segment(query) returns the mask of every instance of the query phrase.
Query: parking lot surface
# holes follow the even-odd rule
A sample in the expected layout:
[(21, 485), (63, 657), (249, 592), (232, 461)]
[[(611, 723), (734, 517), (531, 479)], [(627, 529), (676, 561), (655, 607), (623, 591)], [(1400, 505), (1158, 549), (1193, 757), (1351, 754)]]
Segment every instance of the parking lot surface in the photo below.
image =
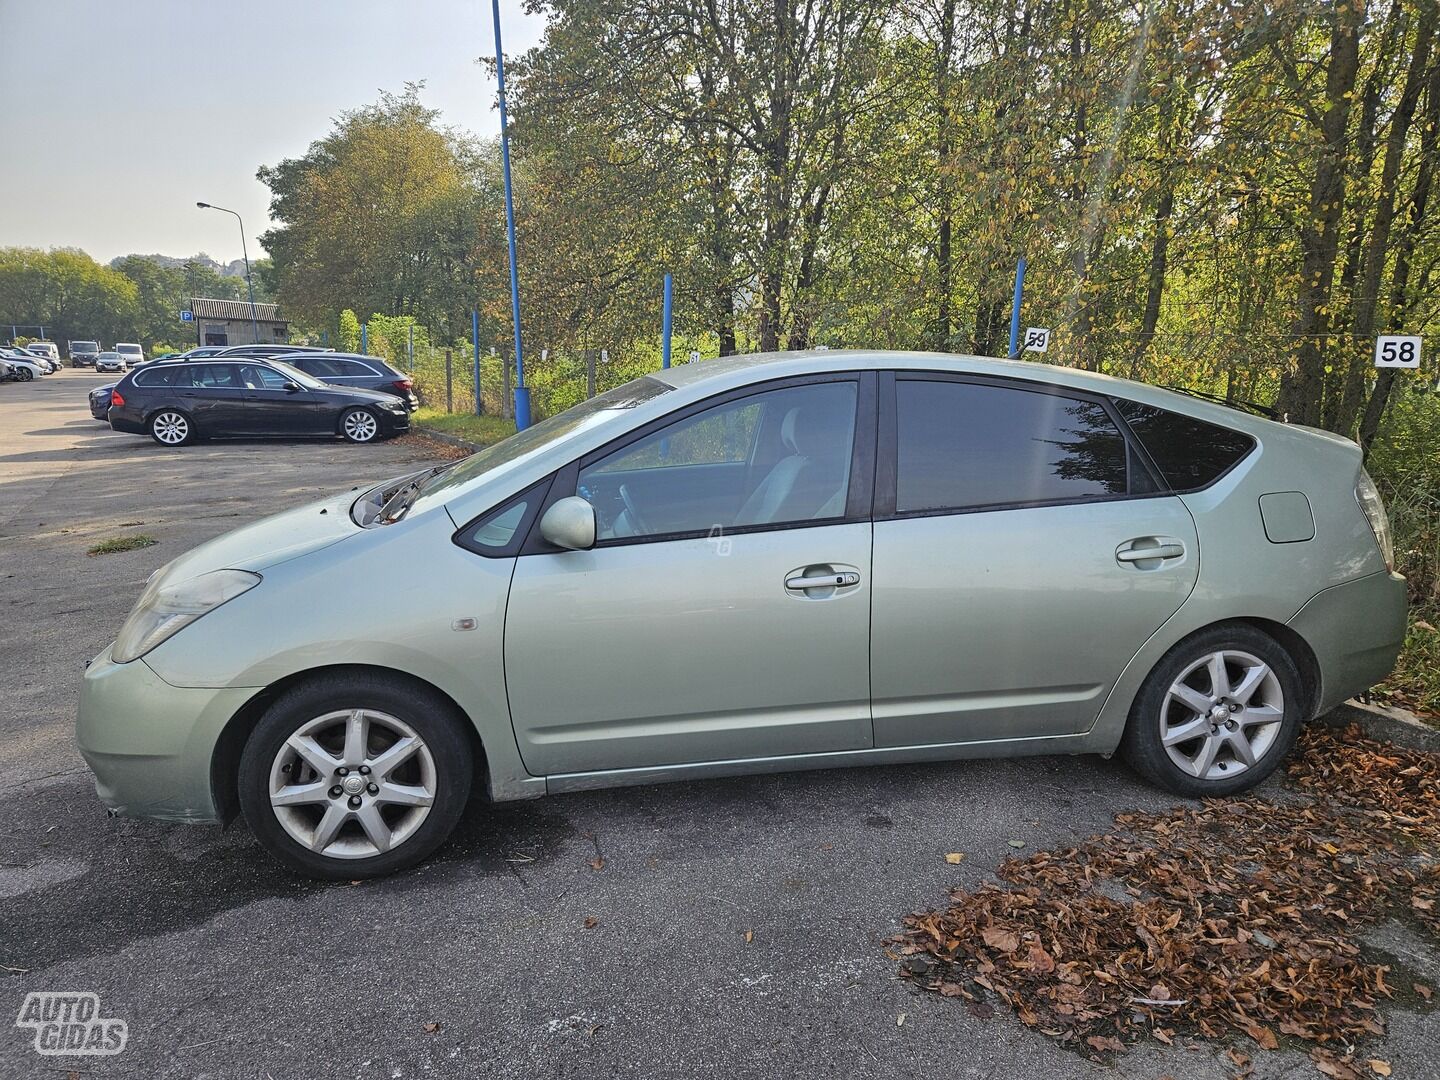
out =
[[(326, 886), (294, 879), (273, 865), (242, 827), (175, 827), (106, 816), (72, 740), (73, 717), (83, 664), (109, 642), (151, 571), (192, 546), (260, 515), (417, 467), (431, 447), (415, 438), (370, 446), (320, 442), (211, 442), (176, 450), (112, 431), (88, 417), (84, 393), (105, 378), (68, 370), (33, 383), (0, 385), (0, 1015), (14, 1015), (28, 990), (95, 991), (105, 1014), (128, 1022), (129, 1046), (116, 1058), (43, 1058), (30, 1047), (31, 1033), (0, 1016), (0, 1075), (331, 1077), (489, 1076), (1221, 1077), (1236, 1071), (1216, 1044), (1143, 1047), (1104, 1067), (1084, 1060), (998, 1010), (987, 1020), (899, 981), (882, 945), (908, 911), (943, 903), (951, 886), (976, 887), (1013, 848), (1054, 847), (1108, 828), (1115, 812), (1172, 805), (1113, 761), (1053, 758), (807, 773), (573, 794), (499, 807), (473, 805), (454, 842), (413, 873), (363, 885)], [(1397, 1076), (1436, 1076), (1435, 1035), (1423, 1018), (1395, 1011), (1383, 1048)], [(1316, 1075), (1301, 1053), (1260, 1054), (1257, 1075)], [(138, 533), (157, 539), (154, 547), (89, 557), (95, 542)]]

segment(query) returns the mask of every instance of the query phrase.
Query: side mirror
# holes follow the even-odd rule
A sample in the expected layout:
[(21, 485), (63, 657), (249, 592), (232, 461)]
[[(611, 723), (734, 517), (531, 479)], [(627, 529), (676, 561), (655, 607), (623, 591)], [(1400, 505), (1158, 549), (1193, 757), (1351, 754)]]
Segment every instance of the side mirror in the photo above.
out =
[(284, 386), (285, 393), (296, 393), (300, 392), (302, 388), (296, 383), (292, 381), (287, 381)]
[(557, 501), (545, 513), (540, 522), (540, 531), (543, 538), (555, 546), (569, 550), (588, 550), (594, 546), (596, 539), (596, 524), (594, 508), (584, 498), (572, 496)]

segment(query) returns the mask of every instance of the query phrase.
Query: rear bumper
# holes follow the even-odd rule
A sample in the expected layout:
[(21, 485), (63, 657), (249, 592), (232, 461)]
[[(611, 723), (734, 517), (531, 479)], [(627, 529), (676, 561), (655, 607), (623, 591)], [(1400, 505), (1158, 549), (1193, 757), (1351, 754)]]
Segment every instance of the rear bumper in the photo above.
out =
[(1317, 714), (1326, 712), (1352, 696), (1380, 682), (1391, 673), (1405, 638), (1407, 623), (1406, 579), (1397, 574), (1382, 572), (1334, 586), (1315, 595), (1288, 623), (1313, 648), (1320, 669), (1321, 691)]
[(87, 667), (82, 685), (76, 727), (77, 746), (95, 776), (97, 796), (110, 810), (127, 815), (179, 822), (200, 823), (219, 821), (211, 785), (211, 766), (215, 745), (226, 723), (257, 690), (248, 688), (181, 688), (168, 685), (142, 659), (119, 665), (111, 660), (109, 647)]
[(138, 434), (147, 434), (141, 415), (137, 413), (132, 413), (128, 409), (111, 406), (106, 413), (106, 417), (112, 428), (117, 431)]

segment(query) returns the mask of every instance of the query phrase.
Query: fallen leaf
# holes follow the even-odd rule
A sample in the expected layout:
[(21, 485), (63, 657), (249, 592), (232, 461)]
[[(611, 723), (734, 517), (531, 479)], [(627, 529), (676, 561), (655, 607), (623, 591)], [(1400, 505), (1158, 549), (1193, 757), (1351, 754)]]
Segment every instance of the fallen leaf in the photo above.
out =
[(743, 937), (746, 943), (751, 943), (753, 940), (753, 930), (749, 929), (744, 931)]
[(1226, 1049), (1226, 1055), (1235, 1066), (1242, 1069), (1249, 1065), (1251, 1060), (1248, 1055), (1233, 1048)]
[(1006, 842), (1011, 848), (1018, 849), (1025, 847), (1025, 841), (1018, 839), (1010, 839)]
[(952, 852), (945, 855), (945, 861), (952, 865), (961, 863), (965, 859), (965, 854), (961, 852)]
[(424, 1032), (428, 1034), (435, 1034), (440, 1032), (442, 1028), (440, 1022), (426, 1022), (423, 1026)]
[(596, 1023), (587, 1028), (587, 1036), (592, 1037), (605, 1026), (601, 1023)]
[(1103, 1052), (1107, 1051), (1117, 1053), (1124, 1053), (1125, 1045), (1119, 1040), (1111, 1036), (1090, 1036), (1084, 1041), (1096, 1051)]
[(1369, 1059), (1367, 1063), (1371, 1070), (1377, 1075), (1387, 1077), (1391, 1075), (1392, 1070), (1389, 1062), (1381, 1059)]
[(1149, 990), (1149, 996), (1155, 1000), (1171, 1000), (1171, 995), (1170, 990), (1168, 986), (1162, 983), (1154, 983)]
[(978, 1002), (971, 1002), (967, 1007), (969, 1012), (978, 1019), (987, 1020), (993, 1016), (994, 1012), (993, 1007), (987, 1004)]
[(585, 929), (593, 929), (599, 925), (599, 918), (592, 916), (587, 916), (584, 920), (583, 925)]
[(1431, 911), (1434, 907), (1434, 902), (1430, 900), (1422, 898), (1418, 896), (1414, 896), (1411, 900), (1412, 907), (1420, 911)]
[(898, 1016), (896, 1021), (897, 1027), (903, 1026), (906, 1020), (907, 1013), (902, 1012)]
[(1422, 997), (1427, 1002), (1431, 1000), (1433, 993), (1433, 989), (1428, 985), (1417, 982), (1412, 984), (1414, 991)]
[(982, 931), (982, 938), (987, 946), (1007, 953), (1015, 951), (1019, 946), (1019, 938), (1014, 932), (993, 926), (987, 926)]
[(605, 864), (605, 859), (601, 856), (597, 855), (594, 859), (590, 860), (589, 864), (592, 869), (596, 871), (602, 870)]

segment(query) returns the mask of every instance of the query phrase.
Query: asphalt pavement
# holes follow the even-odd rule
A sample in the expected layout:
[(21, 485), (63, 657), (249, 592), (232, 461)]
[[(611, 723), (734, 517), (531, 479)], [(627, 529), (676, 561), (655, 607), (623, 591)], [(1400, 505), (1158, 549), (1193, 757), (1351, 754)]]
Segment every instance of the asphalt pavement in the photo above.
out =
[[(185, 827), (106, 817), (72, 738), (82, 666), (110, 641), (151, 571), (195, 544), (256, 518), (336, 490), (417, 468), (434, 447), (414, 438), (364, 447), (330, 442), (215, 442), (171, 450), (90, 419), (84, 393), (105, 378), (68, 370), (29, 384), (0, 384), (0, 1076), (507, 1077), (1223, 1077), (1235, 1072), (1218, 1044), (1141, 1047), (1107, 1066), (1091, 1063), (998, 1010), (987, 1020), (899, 981), (882, 945), (908, 911), (942, 904), (951, 886), (977, 887), (1020, 840), (1028, 850), (1065, 844), (1108, 828), (1117, 811), (1172, 805), (1116, 763), (1094, 758), (1049, 758), (804, 773), (575, 794), (495, 807), (476, 803), (443, 853), (415, 871), (376, 883), (324, 886), (296, 879), (274, 866), (242, 827)], [(112, 1058), (41, 1056), (13, 1021), (28, 991), (93, 991), (103, 1015), (127, 1022), (128, 1046)], [(1397, 1078), (1440, 1074), (1433, 1018), (1389, 1012), (1390, 1036), (1369, 1052), (1391, 1061)], [(1317, 1075), (1301, 1053), (1257, 1054), (1257, 1076)], [(89, 557), (96, 541), (139, 533), (156, 538), (155, 547)]]

